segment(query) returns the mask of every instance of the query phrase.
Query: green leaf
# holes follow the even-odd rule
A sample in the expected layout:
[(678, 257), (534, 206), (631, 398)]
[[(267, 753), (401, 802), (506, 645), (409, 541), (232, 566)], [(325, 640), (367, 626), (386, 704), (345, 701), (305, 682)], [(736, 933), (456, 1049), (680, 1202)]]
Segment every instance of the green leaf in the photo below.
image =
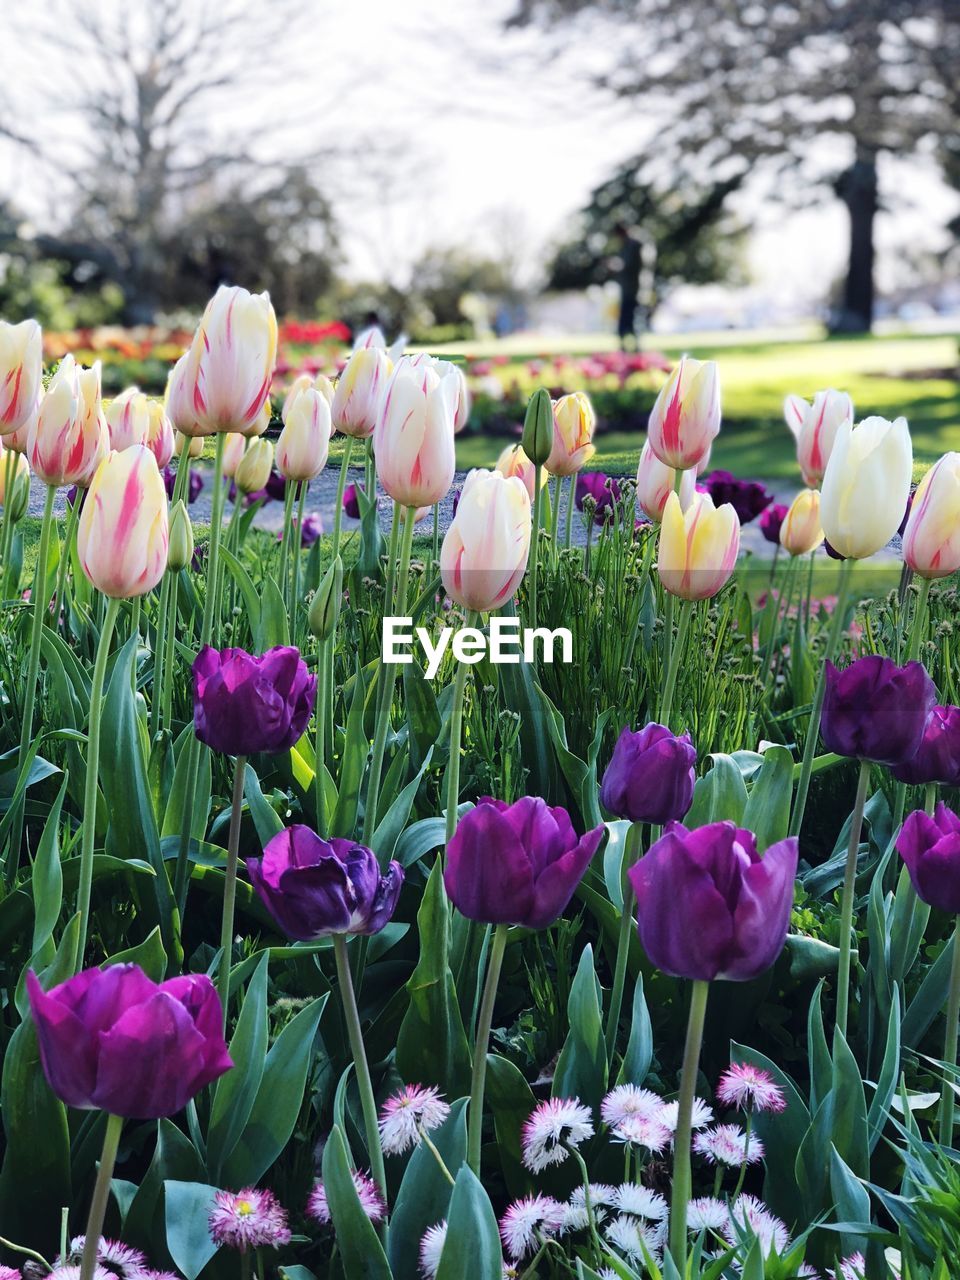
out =
[(65, 776), (58, 794), (48, 814), (32, 868), (32, 888), (34, 907), (34, 926), (31, 953), (37, 963), (49, 947), (50, 953), (44, 962), (52, 958), (53, 946), (53, 932), (61, 913), (63, 881), (59, 842), (59, 827), (63, 802), (69, 780)]
[(290, 644), (289, 623), (286, 608), (279, 587), (272, 577), (266, 575), (262, 582), (260, 612), (252, 628), (257, 652), (262, 653), (275, 646), (285, 646)]
[(206, 830), (212, 783), (211, 772), (211, 753), (204, 745), (193, 746), (195, 740), (192, 721), (181, 733), (175, 748), (176, 762), (173, 781), (165, 809), (161, 831), (163, 837), (180, 836), (185, 824), (184, 808), (186, 803), (186, 789), (192, 770), (195, 775), (193, 818), (190, 837), (198, 841), (203, 840)]
[(494, 1117), (496, 1140), (496, 1153), (500, 1161), (508, 1191), (511, 1196), (518, 1197), (529, 1191), (530, 1176), (523, 1166), (521, 1136), (524, 1123), (536, 1106), (537, 1100), (523, 1074), (510, 1060), (493, 1054), (488, 1054), (485, 1099)]
[(768, 1160), (765, 1167), (764, 1197), (773, 1212), (790, 1222), (797, 1221), (799, 1210), (794, 1168), (798, 1152), (811, 1123), (810, 1113), (794, 1081), (773, 1062), (760, 1052), (731, 1041), (731, 1061), (738, 1063), (749, 1063), (769, 1073), (782, 1091), (787, 1104), (782, 1113), (760, 1112), (754, 1118), (755, 1129), (769, 1151), (777, 1153), (777, 1158)]
[[(831, 1144), (829, 1160), (831, 1194), (834, 1202), (834, 1209), (837, 1219), (844, 1224), (862, 1222), (869, 1227), (871, 1223), (869, 1194), (839, 1154), (835, 1146)], [(844, 1232), (841, 1236), (843, 1254), (848, 1255), (863, 1249), (864, 1237), (850, 1232)]]
[(712, 766), (708, 772), (696, 781), (692, 805), (684, 821), (688, 827), (693, 828), (719, 821), (728, 820), (741, 827), (748, 802), (748, 794), (741, 770), (732, 756), (716, 753), (711, 756)]
[(471, 1072), (470, 1052), (458, 1003), (453, 976), (450, 968), (448, 943), (450, 909), (443, 886), (441, 861), (437, 858), (424, 891), (417, 917), (420, 945), (418, 964), (406, 985), (410, 1003), (398, 1034), (396, 1061), (398, 1070), (404, 1079), (437, 1085), (449, 1095), (462, 1096), (469, 1091)]
[[(407, 1165), (391, 1215), (387, 1250), (394, 1280), (418, 1280), (420, 1273), (418, 1263), (419, 1244), (425, 1230), (447, 1218), (452, 1189), (434, 1155), (423, 1142), (415, 1149)], [(458, 1170), (466, 1158), (466, 1099), (459, 1099), (452, 1104), (450, 1115), (441, 1127), (431, 1132), (430, 1136), (449, 1171)]]
[(256, 635), (260, 628), (261, 607), (259, 594), (252, 580), (241, 562), (226, 548), (221, 545), (220, 554), (223, 561), (237, 585), (243, 598), (246, 615), (252, 634)]
[(167, 970), (168, 958), (163, 948), (159, 926), (156, 926), (142, 942), (135, 946), (116, 953), (104, 961), (102, 967), (123, 963), (139, 965), (154, 982), (162, 982)]
[(601, 987), (595, 973), (592, 944), (583, 949), (570, 991), (567, 1007), (569, 1030), (556, 1066), (551, 1095), (556, 1098), (577, 1097), (597, 1108), (607, 1085), (607, 1063), (602, 1021)]
[(838, 1153), (858, 1177), (869, 1178), (869, 1160), (867, 1134), (867, 1115), (862, 1076), (853, 1054), (839, 1030), (834, 1029), (833, 1060), (834, 1125), (831, 1138)]
[(636, 1085), (642, 1085), (648, 1074), (653, 1056), (653, 1034), (650, 1016), (644, 994), (643, 979), (642, 975), (637, 976), (633, 999), (631, 1029), (625, 1054), (617, 1079), (618, 1083), (630, 1083)]
[(403, 696), (407, 719), (410, 766), (415, 770), (425, 767), (428, 754), (440, 737), (441, 719), (436, 697), (431, 684), (425, 677), (419, 662), (415, 660), (404, 665), (402, 671)]
[(822, 1008), (822, 993), (823, 985), (822, 980), (817, 987), (810, 1005), (807, 1022), (808, 1056), (810, 1080), (810, 1108), (815, 1111), (832, 1086), (833, 1076), (833, 1065), (823, 1025)]
[(900, 1067), (900, 1008), (899, 987), (894, 983), (890, 1009), (884, 1055), (876, 1088), (867, 1116), (868, 1138), (868, 1150), (872, 1154), (878, 1143), (883, 1131), (898, 1082)]
[(355, 676), (353, 693), (348, 714), (341, 760), (339, 787), (336, 806), (330, 824), (330, 834), (335, 837), (352, 838), (356, 826), (361, 784), (369, 750), (369, 745), (364, 728), (364, 683), (359, 670)]
[(218, 1080), (215, 1087), (207, 1139), (207, 1156), (212, 1180), (219, 1185), (224, 1164), (232, 1152), (249, 1118), (263, 1075), (268, 1039), (267, 990), (269, 957), (264, 955), (247, 987), (238, 1021), (229, 1048), (234, 1067)]
[(149, 1253), (156, 1265), (166, 1260), (165, 1199), (164, 1183), (168, 1180), (186, 1182), (199, 1182), (204, 1173), (203, 1161), (191, 1142), (169, 1118), (163, 1118), (158, 1121), (156, 1146), (152, 1160), (125, 1217), (123, 1227), (124, 1240)]
[(419, 820), (406, 829), (397, 840), (393, 856), (407, 870), (427, 853), (445, 844), (445, 819), (441, 817), (430, 817)]
[(322, 1163), (322, 1177), (340, 1253), (345, 1280), (392, 1280), (390, 1269), (378, 1235), (362, 1207), (352, 1177), (340, 1128), (335, 1125), (324, 1148)]
[(429, 765), (432, 755), (432, 746), (427, 752), (417, 773), (394, 799), (374, 832), (370, 845), (376, 852), (381, 868), (384, 869), (393, 857), (395, 848), (405, 825), (408, 820), (425, 772)]
[(749, 797), (744, 811), (742, 825), (756, 834), (758, 851), (762, 852), (787, 836), (793, 792), (793, 760), (791, 752), (784, 746), (770, 746), (763, 754), (763, 762), (759, 774), (750, 786)]
[(244, 782), (244, 793), (257, 834), (263, 848), (277, 834), (282, 830), (284, 825), (282, 820), (263, 794), (257, 773), (248, 762), (245, 767)]
[(502, 1280), (503, 1260), (497, 1220), (488, 1196), (481, 1183), (466, 1164), (458, 1172), (450, 1203), (447, 1233), (437, 1272), (437, 1280), (462, 1280), (469, 1276), (473, 1280)]
[(202, 1183), (166, 1180), (164, 1184), (167, 1247), (175, 1264), (187, 1280), (195, 1280), (217, 1251), (208, 1229), (208, 1219), (215, 1202), (216, 1188)]

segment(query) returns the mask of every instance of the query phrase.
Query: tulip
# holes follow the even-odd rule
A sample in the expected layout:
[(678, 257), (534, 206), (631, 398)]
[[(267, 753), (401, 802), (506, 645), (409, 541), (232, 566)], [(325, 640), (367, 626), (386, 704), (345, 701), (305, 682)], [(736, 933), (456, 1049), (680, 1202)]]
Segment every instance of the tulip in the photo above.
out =
[[(644, 514), (655, 524), (660, 524), (668, 497), (675, 489), (677, 472), (660, 461), (647, 438), (641, 452), (637, 475), (637, 501)], [(691, 468), (680, 472), (679, 500), (683, 512), (688, 509), (693, 499), (696, 487), (696, 474)]]
[(257, 417), (244, 426), (238, 429), (238, 433), (248, 439), (260, 437), (265, 434), (273, 419), (273, 411), (271, 402), (268, 397)]
[(596, 451), (592, 438), (595, 425), (595, 414), (588, 396), (581, 391), (561, 397), (553, 403), (554, 428), (552, 448), (544, 465), (549, 473), (555, 476), (569, 476), (578, 472), (594, 455)]
[(101, 368), (99, 361), (89, 370), (79, 369), (71, 355), (67, 355), (61, 362), (44, 395), (37, 415), (30, 424), (27, 448), (27, 455), (33, 472), (47, 485), (55, 487), (76, 484), (86, 488), (109, 447), (105, 422), (103, 418), (100, 391)]
[(88, 969), (45, 993), (32, 969), (26, 976), (27, 991), (36, 1028), (43, 1071), (52, 1090), (68, 1106), (80, 1109), (100, 1109), (114, 1116), (145, 1120), (171, 1116), (182, 1110), (190, 1099), (233, 1066), (221, 1029), (222, 1010), (215, 989), (207, 976), (191, 974), (156, 984), (135, 964), (118, 964), (102, 969)]
[(932, 708), (924, 726), (923, 734), (916, 754), (909, 760), (893, 768), (892, 773), (899, 781), (914, 785), (938, 784), (951, 787), (960, 787), (960, 707), (936, 705)]
[(702, 486), (717, 506), (728, 503), (733, 506), (742, 525), (750, 522), (768, 508), (774, 498), (760, 482), (739, 480), (729, 471), (719, 470), (713, 472), (702, 480)]
[(821, 724), (821, 735), (827, 750), (841, 755), (893, 766), (910, 761), (919, 749), (928, 717), (936, 701), (935, 686), (921, 663), (914, 661), (901, 666), (879, 655), (869, 655), (855, 661), (841, 672), (829, 661)]
[(109, 598), (126, 599), (147, 594), (160, 580), (166, 567), (168, 547), (168, 514), (165, 487), (154, 457), (145, 445), (137, 445), (120, 453), (112, 452), (99, 464), (80, 516), (77, 534), (77, 549), (83, 570), (94, 586)]
[(675, 735), (666, 726), (652, 722), (635, 733), (626, 725), (622, 730), (602, 779), (599, 799), (604, 807), (619, 818), (662, 826), (668, 822), (681, 820), (690, 808), (696, 779), (696, 750), (688, 733)]
[(276, 459), (278, 470), (289, 480), (308, 481), (320, 474), (326, 464), (331, 432), (331, 416), (329, 404), (319, 391), (309, 388), (298, 393), (293, 402), (286, 410), (285, 424), (276, 445)]
[(235, 469), (234, 478), (237, 489), (245, 495), (258, 493), (265, 488), (270, 479), (274, 456), (274, 446), (269, 440), (257, 439), (249, 446)]
[(343, 497), (343, 509), (345, 514), (353, 519), (359, 519), (361, 514), (357, 492), (357, 486), (351, 482), (344, 490)]
[(247, 439), (243, 434), (231, 432), (226, 434), (224, 443), (222, 472), (226, 478), (234, 478), (238, 467), (244, 456), (247, 446)]
[(178, 431), (175, 438), (175, 452), (177, 457), (183, 457), (185, 453), (192, 460), (202, 456), (204, 449), (203, 436), (190, 436)]
[[(536, 467), (527, 455), (521, 445), (508, 445), (501, 453), (497, 461), (495, 469), (502, 475), (508, 478), (513, 477), (519, 478), (523, 482), (532, 503), (534, 495)], [(545, 470), (541, 470), (540, 482), (542, 487), (548, 483), (548, 477)]]
[(541, 798), (525, 797), (510, 805), (486, 796), (461, 819), (447, 849), (444, 881), (448, 896), (460, 912), (469, 919), (492, 924), (515, 924), (534, 929), (546, 928), (560, 916), (568, 904), (605, 832), (601, 825), (578, 838), (564, 808), (550, 808)]
[(792, 556), (801, 556), (816, 549), (823, 540), (823, 531), (820, 524), (820, 493), (815, 489), (804, 489), (794, 498), (781, 524), (779, 536), (781, 546)]
[(782, 527), (789, 510), (785, 504), (775, 503), (765, 510), (761, 516), (759, 523), (760, 530), (765, 540), (779, 547)]
[(40, 326), (35, 320), (29, 319), (17, 324), (0, 321), (0, 435), (7, 436), (26, 426), (35, 413), (41, 393), (42, 359), (42, 338)]
[(853, 426), (854, 412), (852, 401), (848, 395), (831, 389), (819, 392), (815, 396), (812, 404), (797, 395), (787, 395), (784, 404), (784, 418), (796, 440), (798, 460), (805, 484), (813, 490), (821, 484), (838, 434), (842, 425)]
[(687, 511), (683, 512), (677, 495), (671, 492), (665, 505), (659, 540), (658, 571), (665, 590), (688, 601), (703, 599), (716, 595), (730, 578), (736, 563), (740, 541), (740, 525), (733, 507), (728, 504), (716, 509), (708, 494), (697, 493)]
[(146, 443), (153, 453), (161, 471), (168, 465), (174, 453), (175, 437), (173, 427), (162, 402), (154, 399), (148, 399), (148, 410), (149, 422)]
[(349, 839), (323, 839), (306, 826), (297, 824), (280, 832), (265, 845), (262, 858), (247, 859), (247, 868), (256, 891), (281, 930), (293, 940), (310, 941), (334, 934), (373, 935), (385, 927), (395, 911), (403, 880), (403, 870), (398, 862), (392, 860), (382, 876), (375, 853)]
[(749, 982), (771, 966), (783, 948), (790, 919), (798, 857), (797, 839), (786, 838), (759, 855), (754, 834), (729, 822), (718, 822), (691, 831), (676, 822), (628, 872), (636, 896), (638, 928), (643, 947), (653, 964), (666, 974), (708, 982), (718, 979)]
[(376, 347), (362, 347), (352, 353), (337, 382), (331, 410), (333, 426), (339, 431), (354, 438), (365, 439), (372, 435), (377, 424), (378, 411), (392, 368), (391, 361), (383, 349)]
[(110, 449), (121, 451), (133, 446), (147, 443), (150, 430), (150, 411), (148, 398), (137, 387), (130, 387), (104, 406), (104, 415), (108, 429)]
[(579, 511), (586, 511), (585, 502), (588, 498), (592, 503), (592, 510), (587, 513), (604, 520), (612, 514), (616, 505), (620, 500), (620, 489), (616, 479), (600, 472), (580, 473), (576, 478), (575, 493), (575, 505)]
[[(303, 373), (293, 380), (287, 392), (281, 411), (281, 420), (286, 423), (289, 412), (298, 395), (308, 390), (313, 390), (319, 393), (327, 402), (328, 406), (332, 406), (335, 393), (335, 387), (333, 383), (326, 375), (318, 373), (313, 377), (307, 373)], [(331, 433), (333, 428), (331, 419)]]
[(891, 423), (881, 417), (870, 417), (854, 428), (847, 421), (840, 425), (825, 473), (821, 493), (821, 520), (826, 538), (842, 557), (857, 559), (869, 557), (888, 543), (897, 529), (909, 495), (912, 472), (912, 447), (906, 420), (902, 417)]
[[(13, 504), (15, 504), (21, 487), (24, 483), (29, 486), (30, 469), (26, 457), (21, 454), (16, 454), (13, 473), (11, 479), (11, 496)], [(0, 506), (7, 508), (6, 481), (6, 464), (8, 451), (0, 447)]]
[(443, 379), (431, 368), (414, 368), (401, 364), (390, 380), (376, 424), (374, 447), (379, 478), (385, 490), (394, 500), (407, 507), (431, 506), (442, 499), (450, 489), (455, 471), (455, 455), (453, 421), (456, 404), (457, 386), (449, 379)]
[(444, 538), (440, 554), (441, 576), (446, 594), (468, 609), (484, 613), (501, 607), (514, 596), (526, 569), (531, 539), (531, 507), (529, 495), (522, 481), (515, 477), (507, 479), (497, 471), (473, 470), (466, 479), (456, 513)]
[(925, 475), (918, 486), (903, 534), (903, 553), (906, 564), (918, 575), (926, 579), (946, 577), (960, 569), (960, 453), (950, 452), (941, 457)]
[(523, 427), (522, 446), (526, 454), (535, 465), (544, 466), (550, 456), (553, 446), (555, 426), (552, 400), (545, 388), (540, 388), (531, 397), (527, 405)]
[(279, 753), (287, 750), (298, 742), (310, 719), (316, 696), (316, 676), (310, 676), (296, 647), (279, 646), (271, 649), (261, 657), (256, 657), (237, 647), (218, 651), (208, 645), (201, 650), (193, 664), (194, 727), (197, 738), (215, 750), (235, 756), (246, 756), (259, 752)]
[(421, 370), (429, 366), (443, 380), (449, 379), (451, 387), (451, 395), (454, 400), (454, 431), (456, 435), (465, 427), (468, 420), (471, 406), (471, 398), (465, 375), (460, 366), (452, 362), (434, 357), (425, 352), (405, 356), (395, 361), (393, 372), (402, 367)]
[(719, 432), (721, 419), (719, 381), (716, 363), (712, 361), (701, 362), (685, 355), (675, 368), (658, 395), (648, 422), (648, 439), (657, 458), (666, 466), (684, 470), (697, 467), (709, 450), (713, 440)]
[(186, 568), (191, 564), (194, 552), (194, 540), (192, 526), (186, 505), (179, 499), (170, 512), (169, 543), (166, 568), (175, 573)]
[(916, 893), (927, 904), (950, 915), (960, 914), (960, 817), (941, 801), (932, 816), (920, 811), (913, 812), (906, 819), (896, 842), (896, 846), (906, 865)]
[[(187, 502), (192, 505), (204, 488), (204, 478), (195, 470), (191, 469), (188, 479), (188, 487)], [(178, 472), (168, 465), (161, 473), (168, 498), (172, 501), (176, 490)]]
[(26, 457), (31, 424), (35, 419), (35, 415), (17, 430), (3, 436), (2, 443), (4, 447)]

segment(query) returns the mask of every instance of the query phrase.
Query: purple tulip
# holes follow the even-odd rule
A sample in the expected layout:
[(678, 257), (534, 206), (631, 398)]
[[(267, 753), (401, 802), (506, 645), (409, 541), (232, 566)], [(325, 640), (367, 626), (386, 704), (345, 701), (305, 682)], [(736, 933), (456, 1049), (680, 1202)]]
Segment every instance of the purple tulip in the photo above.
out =
[(715, 470), (702, 479), (698, 487), (709, 494), (716, 506), (728, 503), (734, 507), (741, 524), (749, 523), (767, 509), (773, 501), (773, 496), (760, 482), (740, 480), (727, 470)]
[(578, 510), (583, 511), (584, 498), (590, 497), (595, 502), (595, 515), (602, 519), (613, 512), (615, 504), (620, 501), (621, 493), (616, 479), (599, 472), (583, 472), (577, 475), (575, 487), (575, 505)]
[(624, 726), (601, 782), (600, 801), (608, 811), (620, 818), (660, 825), (683, 818), (691, 805), (695, 781), (696, 750), (688, 733), (677, 736), (662, 724), (650, 723), (637, 733)]
[(359, 519), (361, 514), (357, 492), (357, 488), (356, 484), (352, 483), (346, 486), (343, 493), (343, 509), (346, 515), (353, 519)]
[(936, 701), (935, 686), (921, 663), (914, 661), (901, 667), (886, 657), (870, 655), (855, 661), (841, 672), (829, 661), (826, 670), (827, 678), (821, 725), (821, 735), (827, 750), (848, 757), (868, 760), (893, 766), (905, 763), (916, 755), (922, 739), (927, 718)]
[(697, 980), (751, 980), (770, 967), (782, 951), (789, 923), (798, 858), (798, 841), (791, 837), (771, 846), (762, 857), (757, 852), (755, 835), (728, 822), (718, 822), (691, 831), (676, 822), (628, 872), (636, 896), (639, 937), (651, 961), (666, 974)]
[(786, 504), (775, 503), (767, 508), (760, 517), (759, 527), (764, 539), (776, 546), (780, 546), (780, 532), (782, 524), (790, 508)]
[(268, 497), (275, 500), (284, 500), (286, 495), (287, 480), (273, 467), (265, 487), (265, 492)]
[(524, 797), (511, 805), (486, 796), (462, 818), (448, 847), (444, 881), (448, 896), (464, 917), (489, 924), (515, 924), (537, 929), (550, 925), (563, 913), (605, 832), (601, 825), (578, 839), (567, 812), (562, 807), (551, 808), (539, 797)]
[(222, 1032), (222, 1007), (215, 988), (207, 976), (187, 975), (156, 984), (135, 964), (118, 964), (104, 969), (90, 968), (45, 993), (34, 971), (27, 973), (27, 990), (37, 1033), (43, 1070), (51, 1089), (68, 1107), (102, 1110), (117, 1116), (145, 1120), (171, 1116), (182, 1110), (190, 1099), (233, 1066)]
[(892, 769), (894, 777), (903, 782), (916, 785), (938, 784), (953, 787), (960, 787), (960, 706), (933, 706), (927, 719), (918, 751), (912, 759)]
[[(204, 480), (195, 467), (190, 469), (187, 500), (189, 505), (195, 502), (204, 487)], [(168, 465), (164, 468), (162, 473), (167, 496), (172, 502), (177, 478), (177, 470)]]
[(301, 531), (301, 546), (305, 548), (312, 546), (323, 535), (323, 527), (320, 515), (316, 511), (305, 515)]
[(941, 802), (932, 817), (923, 811), (915, 811), (908, 816), (897, 839), (896, 846), (906, 865), (914, 888), (918, 896), (929, 905), (950, 914), (960, 914), (960, 817)]
[(194, 725), (197, 737), (213, 749), (232, 755), (249, 755), (258, 752), (278, 753), (287, 750), (300, 739), (311, 716), (316, 696), (316, 677), (309, 674), (297, 647), (280, 646), (270, 649), (261, 657), (256, 657), (239, 648), (230, 648), (220, 651), (205, 645), (193, 663)]
[(908, 496), (903, 518), (897, 530), (898, 536), (902, 537), (905, 531), (912, 509), (914, 498), (914, 492)]
[(306, 941), (333, 934), (373, 934), (379, 932), (391, 918), (396, 907), (404, 875), (399, 863), (392, 860), (382, 876), (376, 856), (370, 849), (343, 838), (323, 839), (306, 826), (297, 824), (280, 832), (267, 843), (262, 858), (247, 859), (247, 868), (255, 888), (278, 925), (289, 938)]

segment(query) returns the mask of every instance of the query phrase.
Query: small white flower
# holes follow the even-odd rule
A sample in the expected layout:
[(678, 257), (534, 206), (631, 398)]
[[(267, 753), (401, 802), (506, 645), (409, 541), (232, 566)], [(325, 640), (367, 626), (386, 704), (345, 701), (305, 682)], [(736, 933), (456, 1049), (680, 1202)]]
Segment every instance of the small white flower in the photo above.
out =
[(694, 1152), (705, 1157), (709, 1162), (734, 1167), (755, 1163), (763, 1159), (764, 1153), (763, 1143), (756, 1134), (751, 1133), (748, 1142), (747, 1135), (738, 1125), (728, 1124), (709, 1128), (695, 1135), (693, 1143)]
[[(617, 1202), (619, 1188), (610, 1184), (600, 1183), (590, 1183), (590, 1190), (591, 1205), (595, 1208), (599, 1206), (613, 1207)], [(585, 1188), (581, 1185), (577, 1185), (571, 1193), (569, 1202), (573, 1205), (585, 1206)]]
[(611, 1129), (612, 1140), (633, 1146), (642, 1147), (656, 1153), (663, 1151), (672, 1139), (671, 1131), (658, 1116), (647, 1116), (636, 1114), (626, 1116)]
[(645, 1260), (644, 1247), (652, 1255), (656, 1257), (665, 1239), (665, 1223), (648, 1224), (634, 1217), (627, 1215), (620, 1215), (604, 1227), (604, 1235), (607, 1241), (627, 1257), (631, 1262), (641, 1263)]
[(693, 1199), (688, 1203), (687, 1214), (687, 1226), (689, 1231), (699, 1231), (705, 1229), (719, 1231), (725, 1228), (729, 1222), (729, 1215), (727, 1205), (718, 1198), (706, 1196)]
[(731, 1244), (735, 1244), (742, 1238), (743, 1234), (752, 1232), (759, 1240), (764, 1256), (768, 1255), (773, 1246), (780, 1255), (790, 1244), (790, 1237), (785, 1224), (768, 1210), (761, 1200), (749, 1195), (740, 1195), (730, 1209), (730, 1219), (727, 1230), (727, 1237)]
[[(692, 1130), (699, 1130), (712, 1122), (714, 1117), (711, 1107), (698, 1097), (693, 1100), (691, 1123)], [(671, 1135), (675, 1135), (678, 1121), (679, 1102), (675, 1100), (663, 1104), (658, 1118), (663, 1125), (670, 1131)]]
[(435, 1280), (439, 1268), (441, 1255), (447, 1234), (447, 1223), (445, 1219), (426, 1230), (421, 1240), (419, 1250), (419, 1263), (421, 1274), (428, 1280)]
[(668, 1210), (667, 1201), (662, 1195), (638, 1183), (631, 1182), (620, 1185), (617, 1189), (616, 1206), (620, 1213), (657, 1221), (666, 1218)]
[(609, 1126), (619, 1125), (626, 1117), (637, 1116), (650, 1119), (657, 1118), (664, 1104), (662, 1099), (652, 1091), (629, 1084), (618, 1086), (606, 1094), (601, 1104), (601, 1119)]
[(506, 1210), (500, 1222), (501, 1238), (509, 1256), (515, 1260), (523, 1258), (538, 1247), (540, 1236), (548, 1236), (556, 1234), (562, 1226), (564, 1215), (564, 1206), (551, 1197), (537, 1194), (513, 1202)]
[(379, 1124), (383, 1151), (387, 1154), (399, 1155), (419, 1144), (422, 1132), (428, 1132), (440, 1126), (446, 1120), (450, 1110), (449, 1104), (444, 1101), (436, 1088), (409, 1084), (390, 1097), (381, 1109)]
[(560, 1099), (554, 1098), (539, 1104), (531, 1114), (522, 1130), (523, 1164), (534, 1173), (540, 1173), (549, 1166), (562, 1163), (569, 1156), (569, 1148), (575, 1148), (594, 1135), (594, 1129), (590, 1109), (575, 1099)]

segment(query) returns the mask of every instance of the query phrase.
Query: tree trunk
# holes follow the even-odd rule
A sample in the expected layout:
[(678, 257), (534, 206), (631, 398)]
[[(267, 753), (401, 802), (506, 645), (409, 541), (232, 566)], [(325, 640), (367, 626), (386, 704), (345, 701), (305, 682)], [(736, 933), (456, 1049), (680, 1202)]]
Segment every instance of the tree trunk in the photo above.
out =
[(842, 303), (831, 325), (833, 332), (852, 333), (869, 333), (872, 324), (874, 305), (874, 265), (875, 259), (874, 226), (878, 205), (877, 157), (875, 150), (858, 144), (855, 161), (836, 183), (837, 194), (846, 206), (850, 222), (850, 239), (847, 272), (844, 284)]

